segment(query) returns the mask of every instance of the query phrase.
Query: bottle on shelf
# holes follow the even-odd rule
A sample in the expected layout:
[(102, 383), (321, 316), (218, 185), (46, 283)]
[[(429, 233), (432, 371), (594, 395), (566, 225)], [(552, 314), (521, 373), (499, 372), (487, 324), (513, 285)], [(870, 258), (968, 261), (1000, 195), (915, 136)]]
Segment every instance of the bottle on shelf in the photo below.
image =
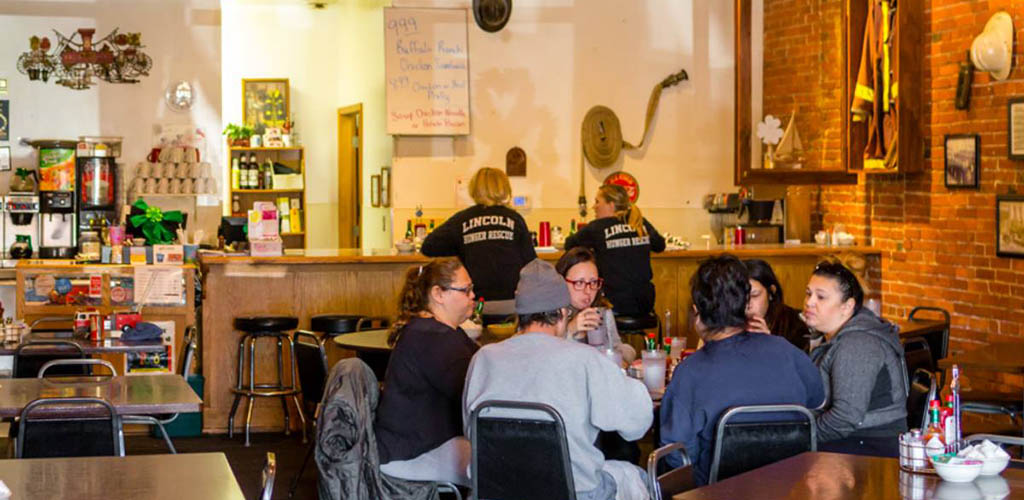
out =
[(231, 163), (231, 177), (232, 189), (240, 189), (240, 180), (241, 174), (239, 156), (232, 156)]
[(575, 219), (571, 219), (569, 232), (567, 237), (569, 236), (573, 236), (577, 231), (577, 226), (576, 221)]
[(239, 189), (249, 189), (249, 164), (246, 156), (243, 153), (240, 158), (240, 176)]
[(240, 198), (238, 194), (232, 194), (232, 215), (236, 217), (241, 216), (241, 207)]
[(259, 189), (258, 163), (254, 152), (250, 153), (249, 160), (249, 189)]
[(405, 234), (405, 240), (412, 242), (414, 238), (414, 236), (411, 219), (407, 219), (407, 222)]
[(264, 189), (274, 189), (273, 184), (273, 163), (268, 157), (264, 164), (263, 178), (264, 184)]
[(432, 219), (430, 219), (429, 226), (427, 232), (428, 234), (433, 232), (435, 228), (435, 221), (432, 217)]

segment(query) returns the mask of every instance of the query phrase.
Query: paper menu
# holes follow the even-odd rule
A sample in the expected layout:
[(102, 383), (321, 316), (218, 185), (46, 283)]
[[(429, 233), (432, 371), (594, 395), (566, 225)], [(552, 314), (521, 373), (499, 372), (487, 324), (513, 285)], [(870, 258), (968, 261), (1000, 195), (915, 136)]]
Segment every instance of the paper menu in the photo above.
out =
[(176, 266), (145, 265), (147, 266), (134, 266), (134, 280), (135, 302), (139, 304), (181, 304), (184, 290), (183, 268)]

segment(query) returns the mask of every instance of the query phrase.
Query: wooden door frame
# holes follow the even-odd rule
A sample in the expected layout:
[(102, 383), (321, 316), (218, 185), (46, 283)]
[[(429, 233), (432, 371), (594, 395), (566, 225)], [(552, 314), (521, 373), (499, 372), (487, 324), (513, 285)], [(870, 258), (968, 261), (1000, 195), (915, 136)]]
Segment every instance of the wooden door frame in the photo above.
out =
[(357, 163), (355, 167), (355, 194), (354, 199), (356, 223), (360, 230), (355, 236), (357, 247), (362, 247), (362, 226), (361, 222), (362, 208), (362, 182), (364, 125), (363, 120), (363, 103), (358, 103), (338, 108), (336, 122), (338, 155), (336, 168), (337, 170), (338, 202), (337, 215), (339, 216), (338, 225), (339, 247), (341, 247), (341, 239), (346, 229), (350, 232), (351, 228), (345, 228), (341, 217), (342, 203), (342, 193), (351, 186), (345, 186), (345, 179), (341, 176), (342, 160), (340, 153), (342, 146), (342, 140), (340, 123), (344, 116), (355, 115), (358, 142), (357, 151)]

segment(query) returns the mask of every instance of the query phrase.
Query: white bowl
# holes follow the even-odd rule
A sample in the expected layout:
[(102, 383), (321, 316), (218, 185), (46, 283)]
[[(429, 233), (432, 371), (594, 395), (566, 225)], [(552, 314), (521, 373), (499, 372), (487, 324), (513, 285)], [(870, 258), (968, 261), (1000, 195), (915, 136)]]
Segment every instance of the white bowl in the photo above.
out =
[(395, 244), (396, 249), (401, 253), (410, 253), (414, 251), (415, 247), (412, 243), (401, 241)]
[(937, 461), (930, 457), (930, 460), (937, 473), (943, 480), (951, 482), (971, 482), (980, 475), (983, 466), (983, 462), (979, 460), (969, 460), (970, 463), (964, 459), (952, 457), (948, 463)]
[(1010, 458), (1008, 457), (990, 457), (984, 459), (980, 475), (985, 476), (991, 476), (1000, 474), (1009, 464)]

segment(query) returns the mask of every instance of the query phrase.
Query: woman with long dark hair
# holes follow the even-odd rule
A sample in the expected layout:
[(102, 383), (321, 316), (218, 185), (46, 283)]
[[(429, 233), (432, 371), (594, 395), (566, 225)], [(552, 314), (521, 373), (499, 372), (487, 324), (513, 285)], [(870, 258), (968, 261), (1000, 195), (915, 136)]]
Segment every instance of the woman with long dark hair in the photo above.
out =
[(630, 363), (636, 358), (636, 352), (631, 345), (623, 343), (614, 322), (605, 312), (610, 310), (611, 305), (602, 293), (603, 280), (599, 276), (595, 256), (589, 248), (577, 247), (566, 252), (555, 265), (555, 269), (565, 280), (570, 296), (571, 315), (567, 330), (567, 336), (600, 348), (613, 349), (619, 353), (625, 362)]
[(393, 347), (385, 376), (385, 387), (377, 410), (375, 426), (382, 472), (391, 476), (418, 481), (447, 481), (462, 485), (470, 485), (466, 472), (472, 449), (463, 435), (461, 400), (468, 365), (478, 346), (458, 326), (471, 315), (474, 302), (473, 283), (463, 265), (456, 258), (443, 258), (412, 268), (407, 272), (400, 296), (397, 318), (388, 340)]
[(750, 274), (750, 295), (746, 311), (748, 320), (747, 331), (771, 334), (781, 336), (806, 353), (808, 349), (809, 339), (809, 329), (800, 316), (800, 312), (784, 303), (782, 287), (770, 265), (762, 259), (749, 259), (742, 261)]

